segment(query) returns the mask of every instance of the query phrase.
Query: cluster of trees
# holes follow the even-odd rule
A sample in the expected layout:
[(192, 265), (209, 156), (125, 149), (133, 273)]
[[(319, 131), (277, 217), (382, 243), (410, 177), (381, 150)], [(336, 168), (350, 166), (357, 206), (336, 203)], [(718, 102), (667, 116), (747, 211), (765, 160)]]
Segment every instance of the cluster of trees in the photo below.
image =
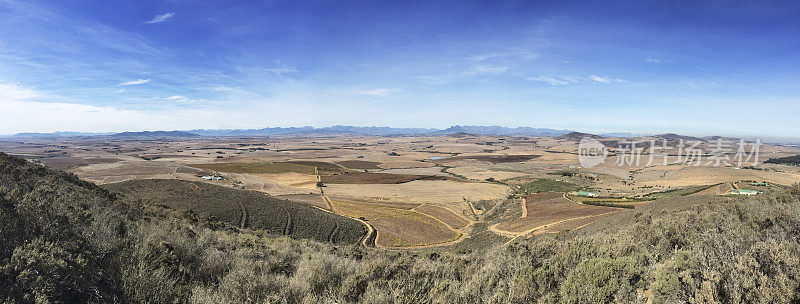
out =
[(421, 303), (556, 303), (675, 302), (732, 303), (736, 302), (789, 303), (800, 300), (800, 186), (748, 198), (682, 197), (659, 201), (574, 232), (536, 237), (493, 248), (463, 252), (433, 251), (403, 252), (367, 249), (354, 245), (338, 246), (319, 242), (270, 236), (256, 231), (242, 230), (192, 215), (118, 196), (72, 175), (43, 168), (0, 153), (0, 291), (0, 301), (28, 303), (122, 302), (269, 303)]
[(772, 158), (764, 162), (767, 162), (765, 163), (783, 164), (796, 165), (800, 165), (800, 155), (794, 155), (796, 156), (791, 156), (779, 158)]

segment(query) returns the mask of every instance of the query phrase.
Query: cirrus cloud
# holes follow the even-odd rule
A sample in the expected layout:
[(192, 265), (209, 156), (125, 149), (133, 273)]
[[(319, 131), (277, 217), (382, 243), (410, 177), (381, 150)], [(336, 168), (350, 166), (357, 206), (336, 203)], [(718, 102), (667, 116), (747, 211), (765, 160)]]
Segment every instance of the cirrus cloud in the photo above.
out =
[(173, 17), (174, 17), (175, 13), (173, 12), (169, 13), (167, 13), (159, 15), (157, 15), (150, 20), (143, 22), (149, 24), (160, 23), (165, 21)]
[(138, 79), (121, 82), (117, 85), (119, 86), (123, 86), (138, 85), (147, 83), (151, 80), (149, 78), (147, 79)]

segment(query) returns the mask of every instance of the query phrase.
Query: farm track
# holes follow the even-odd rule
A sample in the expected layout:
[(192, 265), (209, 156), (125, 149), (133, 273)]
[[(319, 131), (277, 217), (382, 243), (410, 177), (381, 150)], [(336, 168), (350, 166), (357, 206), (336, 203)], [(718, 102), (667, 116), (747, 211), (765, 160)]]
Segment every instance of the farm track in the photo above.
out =
[[(538, 226), (519, 233), (511, 232), (497, 229), (496, 226), (502, 223), (495, 224), (489, 227), (489, 230), (496, 233), (500, 235), (512, 237), (513, 238), (504, 244), (508, 244), (512, 242), (518, 238), (525, 237), (532, 233), (550, 226), (559, 224), (571, 221), (576, 220), (593, 217), (599, 217), (610, 214), (615, 213), (621, 211), (611, 211), (606, 213), (591, 215), (583, 216), (561, 220), (554, 222)], [(595, 221), (585, 224), (573, 229), (576, 230), (594, 222)]]
[(287, 222), (284, 228), (284, 235), (288, 236), (289, 235), (291, 234), (293, 226), (293, 220), (291, 215), (288, 211), (286, 212), (287, 216)]
[[(336, 212), (330, 199), (325, 195), (322, 187), (318, 187), (322, 199), (328, 206), (330, 210), (311, 205), (320, 210), (330, 213), (350, 218), (359, 222), (367, 228), (367, 232), (360, 243), (367, 248), (371, 248), (376, 245), (375, 241), (377, 238), (377, 230), (369, 223), (361, 219), (353, 217), (342, 215)], [(319, 176), (317, 167), (315, 167), (314, 171), (317, 181), (321, 181), (321, 177)], [(369, 246), (371, 242), (372, 246)], [(338, 223), (337, 226), (338, 229)]]
[(241, 210), (240, 229), (243, 229), (247, 226), (248, 214), (247, 210), (243, 203), (244, 202), (239, 201), (238, 203)]
[(430, 217), (446, 226), (452, 231), (457, 233), (461, 233), (463, 229), (464, 229), (471, 224), (475, 223), (476, 221), (471, 220), (457, 214), (456, 212), (449, 208), (441, 206), (436, 206), (447, 210), (451, 212), (456, 216), (467, 221), (468, 224), (461, 228), (455, 228), (451, 226), (445, 222), (436, 217), (423, 212), (416, 209), (427, 204), (422, 204), (409, 210), (409, 211), (413, 211), (419, 214)]
[[(525, 237), (535, 232), (548, 227), (559, 224), (571, 221), (594, 217), (600, 218), (605, 215), (620, 212), (615, 210), (603, 213), (576, 217), (561, 220), (545, 224), (520, 232), (504, 231), (496, 227), (506, 222), (497, 223), (488, 227), (488, 230), (502, 236), (511, 237), (511, 239), (506, 244), (513, 242), (516, 238)], [(521, 218), (527, 218), (527, 199), (523, 199), (522, 205), (523, 211)], [(578, 204), (585, 205), (582, 203), (573, 201), (566, 196), (566, 192), (561, 195), (569, 201)], [(572, 229), (570, 230), (576, 230), (584, 227), (594, 222), (592, 221)]]
[(328, 237), (328, 241), (331, 243), (334, 243), (335, 238), (337, 231), (338, 233), (339, 226), (338, 222), (337, 222), (331, 232)]

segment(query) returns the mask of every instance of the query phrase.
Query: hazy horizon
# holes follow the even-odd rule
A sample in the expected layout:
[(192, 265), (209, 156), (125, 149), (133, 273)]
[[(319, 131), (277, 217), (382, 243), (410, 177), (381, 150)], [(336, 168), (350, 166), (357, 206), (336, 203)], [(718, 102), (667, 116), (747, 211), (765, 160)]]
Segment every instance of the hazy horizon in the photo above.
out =
[(793, 137), (762, 135), (756, 135), (725, 133), (678, 133), (667, 130), (659, 132), (638, 132), (634, 130), (622, 131), (583, 130), (552, 128), (529, 126), (520, 126), (512, 127), (497, 125), (488, 125), (484, 126), (474, 125), (451, 125), (447, 127), (439, 128), (406, 127), (372, 126), (361, 126), (345, 125), (337, 124), (339, 125), (319, 126), (268, 126), (260, 128), (244, 129), (239, 128), (229, 129), (200, 128), (194, 129), (138, 129), (113, 131), (85, 132), (66, 130), (58, 130), (50, 132), (21, 132), (9, 134), (0, 134), (0, 137), (11, 136), (28, 133), (38, 134), (77, 133), (95, 135), (106, 135), (127, 132), (148, 132), (167, 131), (165, 132), (179, 131), (188, 132), (200, 130), (212, 131), (237, 130), (241, 131), (267, 129), (272, 128), (313, 128), (318, 130), (327, 128), (340, 127), (369, 128), (417, 129), (443, 130), (453, 127), (497, 127), (513, 129), (516, 128), (526, 128), (587, 133), (612, 137), (616, 134), (634, 137), (641, 136), (650, 136), (664, 134), (676, 134), (684, 136), (703, 137), (717, 136), (741, 138), (748, 140), (760, 140), (767, 143), (792, 144), (800, 144), (800, 137)]
[(725, 135), (800, 138), (800, 72), (800, 40), (795, 30), (800, 27), (800, 4), (795, 2), (749, 3), (718, 1), (711, 4), (603, 1), (588, 3), (578, 1), (508, 2), (483, 3), (458, 1), (414, 3), (344, 1), (324, 3), (289, 1), (218, 3), (197, 3), (174, 1), (139, 1), (131, 3), (59, 2), (0, 0), (0, 116), (0, 134), (65, 131), (88, 132), (113, 132), (146, 130), (255, 129), (271, 126), (322, 126), (340, 125), (445, 128), (452, 125), (478, 125), (525, 126), (593, 132), (672, 133), (691, 135)]

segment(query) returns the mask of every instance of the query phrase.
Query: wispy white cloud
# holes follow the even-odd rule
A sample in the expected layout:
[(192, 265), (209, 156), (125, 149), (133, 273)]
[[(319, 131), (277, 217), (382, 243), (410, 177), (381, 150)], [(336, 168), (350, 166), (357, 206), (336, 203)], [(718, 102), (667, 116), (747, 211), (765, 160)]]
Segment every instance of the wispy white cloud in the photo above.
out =
[(645, 61), (651, 63), (660, 63), (661, 61), (661, 59), (655, 58), (646, 58)]
[(156, 97), (152, 98), (152, 100), (157, 102), (174, 103), (194, 103), (200, 101), (198, 100), (191, 99), (185, 96), (179, 95), (172, 95), (174, 96), (164, 97), (166, 98)]
[(364, 95), (379, 96), (383, 96), (388, 95), (394, 93), (401, 92), (402, 90), (398, 88), (375, 88), (377, 89), (359, 91), (360, 94)]
[(469, 57), (468, 59), (474, 61), (484, 61), (495, 58), (508, 57), (515, 57), (524, 60), (529, 60), (534, 59), (539, 57), (539, 54), (530, 51), (525, 49), (511, 49), (510, 51), (504, 52), (500, 52), (480, 54), (474, 55)]
[(525, 79), (532, 81), (544, 82), (550, 85), (565, 85), (577, 83), (579, 81), (576, 78), (567, 76), (557, 76), (553, 77), (549, 76), (539, 76), (535, 77), (529, 77)]
[(122, 82), (117, 85), (119, 86), (123, 86), (138, 85), (147, 83), (151, 80), (149, 79), (134, 79), (136, 80), (131, 80)]
[(504, 74), (510, 70), (509, 66), (502, 66), (483, 64), (476, 65), (463, 68), (463, 70), (450, 73), (445, 73), (437, 75), (426, 75), (414, 76), (413, 78), (430, 85), (438, 85), (450, 83), (467, 78), (479, 76), (496, 76)]
[(150, 20), (148, 21), (143, 22), (149, 24), (159, 23), (163, 22), (175, 16), (175, 13), (173, 12), (169, 12), (171, 13), (160, 14), (162, 15), (157, 15)]
[(589, 78), (591, 81), (603, 83), (620, 82), (624, 82), (624, 80), (616, 78), (612, 78), (605, 76), (591, 75)]
[(295, 73), (299, 71), (295, 68), (279, 67), (281, 68), (267, 68), (263, 70), (270, 73), (271, 73), (277, 76), (282, 76), (286, 74)]
[(19, 100), (27, 100), (42, 96), (40, 92), (25, 88), (21, 85), (5, 83), (0, 82), (0, 101), (7, 100), (12, 100), (10, 101)]
[(510, 68), (506, 66), (494, 66), (484, 65), (474, 66), (473, 69), (474, 73), (479, 74), (496, 74), (494, 75), (505, 73)]

